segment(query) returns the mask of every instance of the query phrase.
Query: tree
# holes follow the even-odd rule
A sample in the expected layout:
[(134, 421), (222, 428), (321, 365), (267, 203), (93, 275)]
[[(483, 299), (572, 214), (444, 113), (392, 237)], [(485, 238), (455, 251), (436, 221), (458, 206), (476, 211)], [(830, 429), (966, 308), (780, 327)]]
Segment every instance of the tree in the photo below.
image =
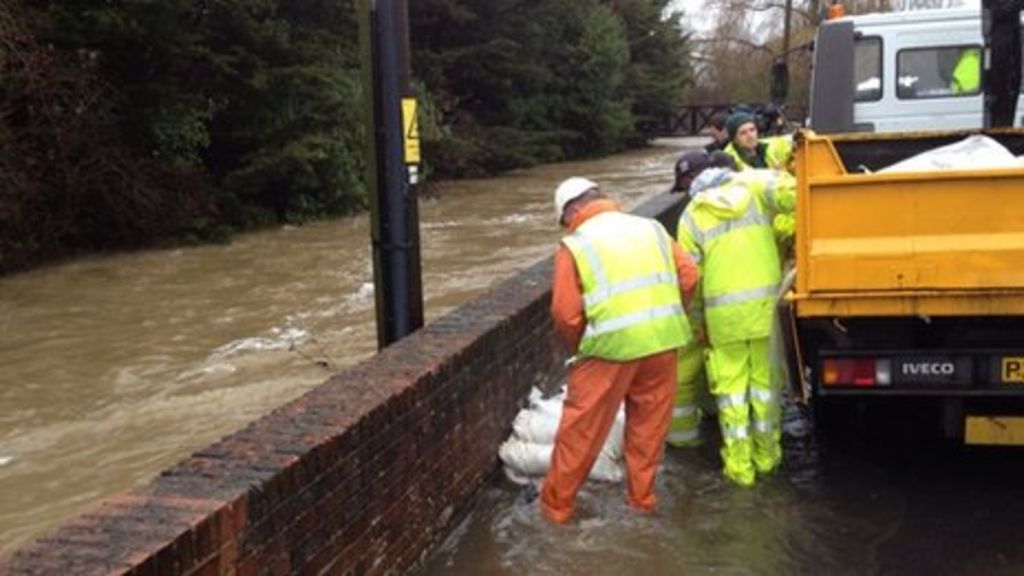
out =
[(210, 141), (202, 157), (226, 204), (234, 208), (231, 218), (237, 227), (253, 222), (298, 221), (321, 215), (347, 213), (366, 206), (366, 189), (362, 177), (365, 160), (362, 145), (362, 103), (353, 5), (351, 1), (223, 0), (212, 5), (202, 18), (206, 54), (203, 63), (212, 111), (209, 123)]
[[(725, 2), (703, 3), (702, 12), (713, 15), (709, 25), (701, 34), (694, 34), (693, 43), (697, 51), (697, 81), (689, 96), (690, 101), (717, 103), (763, 102), (769, 100), (769, 69), (775, 60), (787, 57), (791, 77), (787, 105), (806, 110), (810, 79), (810, 53), (808, 49), (827, 3), (820, 0), (729, 0)], [(864, 0), (847, 4), (849, 14), (890, 10), (890, 0)], [(786, 39), (784, 22), (787, 8), (791, 9), (790, 37)]]
[(85, 46), (99, 54), (103, 76), (123, 93), (118, 112), (125, 133), (139, 147), (169, 166), (201, 172), (217, 190), (222, 215), (236, 228), (321, 215), (350, 212), (365, 206), (365, 188), (362, 182), (361, 120), (354, 5), (349, 1), (221, 0), (217, 1), (169, 0), (158, 2), (110, 2), (98, 0), (67, 0), (52, 7), (57, 23), (58, 41), (69, 46)]
[(0, 5), (0, 41), (4, 81), (0, 83), (0, 172), (5, 176), (0, 195), (0, 271), (9, 271), (70, 249), (87, 250), (142, 245), (155, 235), (169, 232), (186, 214), (202, 213), (202, 187), (187, 187), (187, 175), (173, 174), (146, 155), (141, 155), (122, 136), (118, 111), (123, 96), (101, 77), (99, 53), (84, 46), (70, 47), (62, 43), (54, 14), (27, 3), (13, 1)]
[(673, 117), (681, 103), (685, 87), (693, 82), (693, 69), (689, 56), (689, 35), (685, 33), (680, 23), (682, 13), (670, 11), (671, 0), (614, 0), (611, 5), (626, 25), (630, 56), (625, 85), (630, 99), (633, 103), (632, 111), (636, 122), (636, 142), (646, 142), (650, 135), (660, 129), (666, 119)]
[[(0, 169), (5, 180), (0, 188), (0, 269), (9, 269), (15, 252), (28, 260), (86, 249), (141, 246), (166, 239), (223, 237), (223, 231), (351, 212), (365, 207), (362, 92), (354, 0), (10, 0), (0, 5)], [(645, 143), (678, 103), (681, 88), (689, 79), (688, 45), (666, 0), (420, 0), (410, 3), (414, 70), (420, 90), (421, 124), (427, 170), (441, 177), (483, 175), (542, 162), (601, 155)]]
[(674, 17), (664, 17), (667, 2), (660, 0), (461, 0), (423, 0), (412, 4), (414, 69), (428, 90), (427, 161), (444, 175), (484, 174), (539, 162), (598, 155), (645, 143), (680, 101), (681, 85), (689, 79), (685, 41)]

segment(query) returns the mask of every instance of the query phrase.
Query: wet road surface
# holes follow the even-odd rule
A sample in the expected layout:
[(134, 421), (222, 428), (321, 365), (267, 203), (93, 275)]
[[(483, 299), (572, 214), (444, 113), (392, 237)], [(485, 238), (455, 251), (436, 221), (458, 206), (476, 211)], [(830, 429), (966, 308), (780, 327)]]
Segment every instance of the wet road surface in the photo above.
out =
[(658, 481), (660, 508), (653, 516), (637, 515), (624, 504), (624, 486), (589, 483), (581, 494), (576, 518), (566, 527), (553, 526), (541, 519), (535, 502), (525, 503), (522, 489), (499, 477), (480, 498), (479, 504), (427, 565), (425, 574), (693, 575), (939, 574), (1020, 575), (1024, 571), (1024, 453), (1019, 449), (965, 447), (912, 431), (873, 436), (854, 426), (839, 433), (848, 437), (823, 443), (812, 432), (809, 418), (793, 405), (786, 410), (784, 467), (749, 490), (733, 486), (719, 474), (718, 437), (710, 420), (704, 421), (705, 445), (696, 449), (669, 449)]

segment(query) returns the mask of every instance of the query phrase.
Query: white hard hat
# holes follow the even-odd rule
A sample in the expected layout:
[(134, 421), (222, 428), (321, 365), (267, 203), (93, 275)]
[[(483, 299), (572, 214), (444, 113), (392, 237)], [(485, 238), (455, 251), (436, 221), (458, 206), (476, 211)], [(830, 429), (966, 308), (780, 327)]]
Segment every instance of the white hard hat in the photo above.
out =
[(596, 183), (586, 178), (580, 177), (570, 177), (562, 182), (555, 190), (554, 199), (556, 221), (561, 223), (565, 206), (570, 202), (587, 192), (599, 188)]

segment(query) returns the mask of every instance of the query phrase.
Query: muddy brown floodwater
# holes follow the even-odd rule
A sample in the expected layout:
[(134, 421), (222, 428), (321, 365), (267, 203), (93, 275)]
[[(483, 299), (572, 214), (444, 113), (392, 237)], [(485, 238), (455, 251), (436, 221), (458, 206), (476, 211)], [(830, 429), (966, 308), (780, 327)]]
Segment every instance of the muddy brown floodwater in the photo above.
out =
[(784, 467), (749, 490), (733, 486), (721, 477), (717, 450), (721, 443), (710, 420), (702, 427), (708, 441), (700, 449), (669, 449), (658, 481), (660, 510), (649, 516), (637, 515), (624, 504), (624, 486), (588, 483), (578, 500), (578, 515), (567, 527), (552, 526), (540, 517), (536, 502), (526, 503), (521, 489), (502, 478), (496, 479), (461, 525), (429, 562), (424, 573), (432, 575), (524, 574), (579, 575), (1015, 575), (1024, 574), (1024, 536), (1018, 527), (1024, 517), (1024, 453), (1019, 449), (968, 448), (933, 438), (919, 430), (876, 430), (868, 435), (858, 426), (847, 426), (828, 442), (819, 441), (802, 409), (788, 405), (784, 423)]
[[(307, 391), (336, 371), (376, 352), (368, 215), (239, 236), (229, 245), (154, 251), (89, 258), (0, 279), (0, 555), (96, 503), (99, 499), (143, 483), (187, 455)], [(552, 254), (560, 233), (554, 221), (551, 194), (558, 181), (570, 175), (590, 176), (628, 207), (669, 187), (674, 161), (686, 141), (665, 140), (652, 147), (595, 161), (542, 166), (493, 179), (442, 183), (436, 196), (420, 202), (425, 311), (428, 322), (519, 270)]]

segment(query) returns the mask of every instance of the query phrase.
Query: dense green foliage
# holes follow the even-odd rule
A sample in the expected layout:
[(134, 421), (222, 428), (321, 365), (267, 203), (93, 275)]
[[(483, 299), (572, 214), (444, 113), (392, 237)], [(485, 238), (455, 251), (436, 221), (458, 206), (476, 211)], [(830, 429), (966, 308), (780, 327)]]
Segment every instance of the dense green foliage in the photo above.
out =
[[(148, 245), (161, 240), (212, 240), (238, 229), (352, 212), (366, 207), (363, 108), (355, 1), (345, 0), (7, 0), (0, 4), (0, 272), (16, 269), (47, 258), (80, 251)], [(674, 18), (664, 12), (669, 0), (417, 0), (409, 3), (413, 67), (420, 95), (426, 169), (434, 178), (489, 174), (536, 163), (603, 154), (645, 143), (676, 105), (689, 72), (685, 41)]]
[(420, 0), (411, 3), (415, 67), (442, 122), (426, 148), (428, 162), (444, 175), (480, 175), (540, 162), (606, 154), (645, 143), (678, 106), (683, 84), (691, 77), (686, 42), (674, 17), (664, 15), (668, 0)]

